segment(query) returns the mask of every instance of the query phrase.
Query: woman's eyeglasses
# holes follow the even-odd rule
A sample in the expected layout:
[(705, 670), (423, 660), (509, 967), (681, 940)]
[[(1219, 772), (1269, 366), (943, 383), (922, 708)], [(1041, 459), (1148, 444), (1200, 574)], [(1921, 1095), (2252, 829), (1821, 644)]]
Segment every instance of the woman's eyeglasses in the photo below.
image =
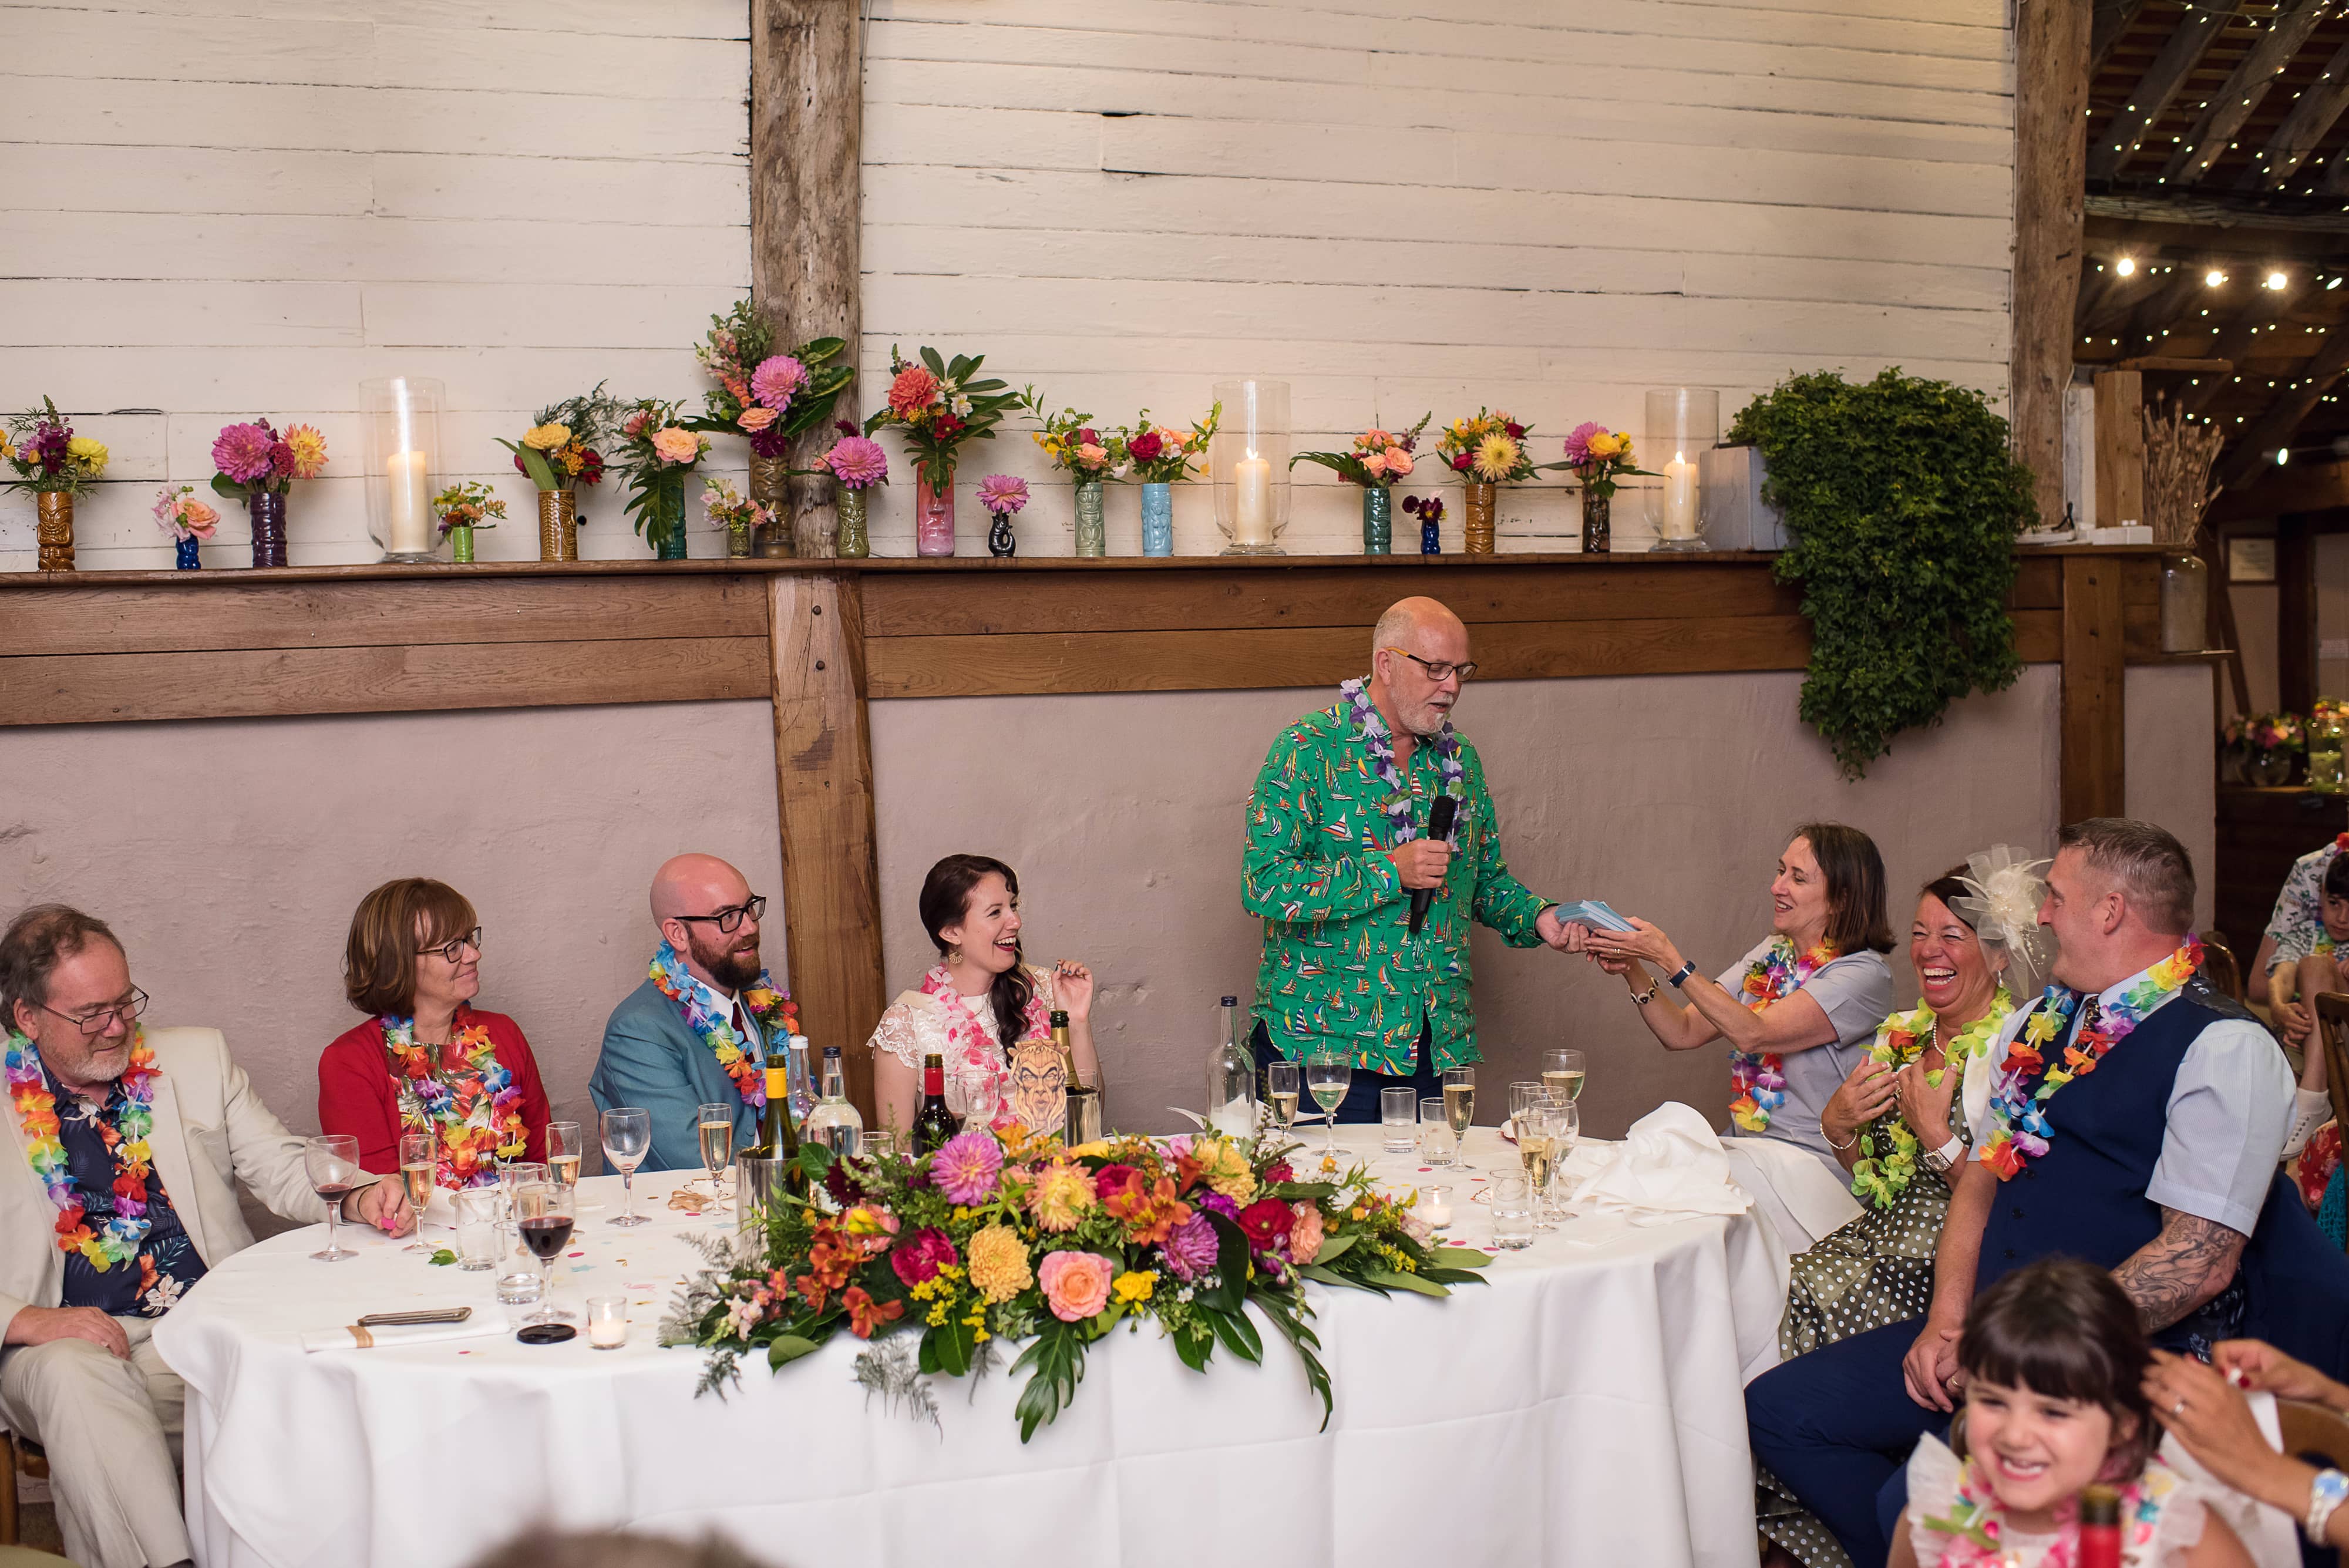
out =
[(482, 928), (477, 926), (470, 931), (441, 944), (417, 949), (419, 956), (426, 954), (438, 954), (453, 966), (460, 961), (465, 949), (471, 947), (477, 957), (481, 953), (483, 933)]

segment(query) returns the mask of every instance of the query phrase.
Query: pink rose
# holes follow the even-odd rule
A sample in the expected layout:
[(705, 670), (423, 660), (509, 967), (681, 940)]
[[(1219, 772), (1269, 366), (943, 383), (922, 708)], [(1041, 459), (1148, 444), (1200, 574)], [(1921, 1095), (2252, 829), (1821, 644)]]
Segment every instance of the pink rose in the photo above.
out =
[(1383, 475), (1387, 467), (1387, 461), (1384, 454), (1373, 452), (1365, 455), (1360, 460), (1362, 467), (1366, 472), (1373, 476)]
[(779, 416), (774, 410), (763, 407), (753, 407), (745, 410), (737, 421), (740, 427), (750, 431), (756, 432), (763, 431), (774, 423)]
[(699, 449), (698, 441), (694, 434), (678, 427), (667, 426), (655, 432), (651, 439), (654, 451), (664, 462), (678, 464), (689, 463), (698, 457)]
[(1290, 1232), (1290, 1251), (1293, 1261), (1301, 1266), (1315, 1262), (1325, 1237), (1324, 1222), (1317, 1206), (1309, 1201), (1299, 1201), (1294, 1205), (1295, 1219)]
[(1390, 446), (1383, 454), (1386, 472), (1392, 476), (1397, 478), (1407, 476), (1413, 472), (1414, 464), (1411, 454), (1399, 446)]
[(1104, 1309), (1110, 1293), (1113, 1266), (1109, 1259), (1091, 1252), (1062, 1251), (1047, 1254), (1038, 1270), (1038, 1281), (1054, 1314), (1062, 1321), (1073, 1323), (1092, 1318)]

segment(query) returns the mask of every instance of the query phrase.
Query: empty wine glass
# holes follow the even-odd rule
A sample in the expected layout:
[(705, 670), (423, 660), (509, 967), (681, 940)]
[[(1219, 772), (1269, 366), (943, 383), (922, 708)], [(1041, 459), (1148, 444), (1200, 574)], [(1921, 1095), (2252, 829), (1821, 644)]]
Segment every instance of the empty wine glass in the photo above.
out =
[(399, 1167), (409, 1201), (416, 1218), (416, 1239), (402, 1251), (433, 1251), (423, 1240), (428, 1207), (436, 1184), (436, 1136), (431, 1130), (403, 1133), (399, 1139)]
[(1344, 1101), (1350, 1087), (1351, 1064), (1348, 1057), (1336, 1048), (1321, 1047), (1314, 1049), (1305, 1067), (1305, 1081), (1315, 1100), (1328, 1117), (1328, 1139), (1324, 1153), (1333, 1157), (1340, 1151), (1335, 1135), (1335, 1116), (1338, 1106)]
[(624, 1214), (608, 1221), (615, 1226), (632, 1227), (647, 1223), (646, 1218), (633, 1214), (632, 1175), (650, 1152), (651, 1135), (649, 1112), (638, 1107), (617, 1107), (603, 1112), (600, 1127), (603, 1150), (607, 1162), (622, 1172), (624, 1180)]
[(551, 1298), (552, 1262), (571, 1238), (574, 1221), (572, 1186), (543, 1180), (523, 1183), (515, 1190), (517, 1224), (523, 1243), (540, 1262), (540, 1309), (524, 1319), (525, 1324), (569, 1320), (575, 1315), (554, 1307)]
[(1299, 1064), (1283, 1059), (1267, 1065), (1267, 1094), (1284, 1133), (1292, 1131), (1299, 1108), (1301, 1080)]
[(347, 1135), (325, 1135), (305, 1139), (305, 1169), (316, 1195), (326, 1203), (328, 1243), (325, 1250), (309, 1254), (314, 1261), (336, 1262), (357, 1256), (357, 1251), (339, 1247), (337, 1228), (343, 1199), (358, 1186), (362, 1171), (357, 1137)]

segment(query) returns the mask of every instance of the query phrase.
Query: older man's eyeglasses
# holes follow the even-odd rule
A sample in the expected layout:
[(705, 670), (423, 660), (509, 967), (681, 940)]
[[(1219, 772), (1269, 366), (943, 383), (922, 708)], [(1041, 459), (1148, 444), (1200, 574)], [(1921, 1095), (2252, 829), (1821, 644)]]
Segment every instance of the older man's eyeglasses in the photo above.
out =
[(146, 993), (134, 988), (127, 997), (117, 1003), (71, 1014), (38, 1002), (34, 1005), (75, 1025), (85, 1037), (96, 1037), (105, 1033), (118, 1016), (126, 1028), (146, 1010), (150, 1000)]
[(419, 956), (427, 954), (438, 954), (452, 966), (461, 961), (465, 949), (471, 948), (478, 958), (481, 950), (483, 929), (478, 926), (471, 930), (443, 943), (417, 949)]
[(1432, 680), (1440, 683), (1456, 675), (1464, 683), (1473, 678), (1478, 667), (1475, 661), (1455, 662), (1427, 659), (1401, 648), (1390, 647), (1385, 650), (1396, 653), (1422, 666)]
[(687, 923), (714, 923), (721, 933), (730, 934), (738, 930), (745, 919), (755, 922), (761, 919), (768, 901), (761, 896), (753, 896), (741, 905), (724, 909), (709, 915), (699, 916), (678, 916), (673, 918)]

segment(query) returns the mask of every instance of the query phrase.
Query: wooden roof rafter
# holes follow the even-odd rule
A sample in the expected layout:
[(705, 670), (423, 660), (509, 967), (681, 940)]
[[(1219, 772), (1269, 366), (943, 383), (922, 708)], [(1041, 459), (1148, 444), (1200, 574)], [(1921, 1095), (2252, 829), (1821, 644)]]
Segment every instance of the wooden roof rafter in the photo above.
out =
[[(2293, 0), (2238, 62), (2221, 87), (2209, 99), (2192, 128), (2178, 146), (2162, 172), (2162, 182), (2174, 186), (2189, 186), (2199, 181), (2225, 151), (2318, 24), (2329, 14), (2333, 0)], [(2183, 28), (2181, 32), (2211, 29)]]
[[(2349, 107), (2349, 42), (2344, 42), (2328, 60), (2315, 81), (2307, 88), (2237, 184), (2241, 191), (2279, 191), (2320, 146)], [(2337, 171), (2341, 161), (2337, 154), (2333, 164)]]
[(2110, 182), (2140, 149), (2155, 122), (2162, 117), (2225, 26), (2217, 14), (2189, 9), (2130, 94), (2127, 105), (2087, 151), (2087, 173), (2091, 182)]

